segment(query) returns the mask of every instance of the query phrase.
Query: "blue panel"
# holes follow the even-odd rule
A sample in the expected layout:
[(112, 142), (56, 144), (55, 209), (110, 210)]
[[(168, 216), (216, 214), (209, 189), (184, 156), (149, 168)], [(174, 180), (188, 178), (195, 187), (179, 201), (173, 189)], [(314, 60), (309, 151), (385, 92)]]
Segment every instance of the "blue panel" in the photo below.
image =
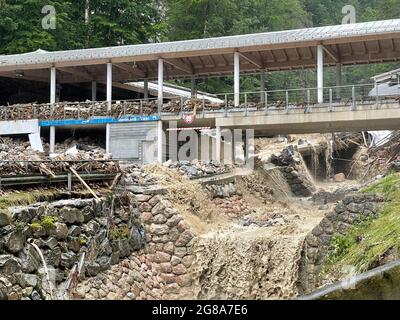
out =
[(56, 127), (61, 126), (87, 125), (97, 125), (114, 123), (135, 122), (143, 122), (156, 121), (160, 120), (160, 116), (127, 116), (119, 118), (94, 118), (86, 120), (82, 119), (73, 119), (57, 120), (53, 120), (39, 121), (39, 127), (48, 127), (52, 126)]

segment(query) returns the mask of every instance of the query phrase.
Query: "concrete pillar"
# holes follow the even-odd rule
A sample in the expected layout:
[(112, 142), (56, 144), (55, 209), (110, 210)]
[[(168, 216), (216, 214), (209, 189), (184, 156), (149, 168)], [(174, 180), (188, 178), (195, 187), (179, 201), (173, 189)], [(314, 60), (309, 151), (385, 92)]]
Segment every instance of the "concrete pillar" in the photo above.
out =
[(144, 99), (147, 100), (148, 100), (149, 96), (148, 85), (148, 79), (144, 79)]
[[(56, 102), (56, 68), (53, 66), (50, 71), (50, 104), (53, 106)], [(50, 130), (50, 154), (54, 153), (55, 151), (55, 127), (51, 125)]]
[(163, 90), (164, 72), (164, 66), (163, 59), (159, 59), (158, 62), (158, 112), (161, 113), (163, 104)]
[(197, 96), (197, 88), (196, 77), (197, 76), (193, 75), (191, 77), (191, 96), (192, 98), (196, 98)]
[(215, 147), (216, 152), (216, 156), (215, 160), (219, 162), (221, 161), (221, 127), (216, 127), (216, 149)]
[(56, 127), (52, 126), (50, 128), (50, 154), (54, 154), (55, 152), (55, 128)]
[(235, 52), (234, 55), (234, 105), (235, 107), (239, 107), (240, 103), (240, 57), (239, 52)]
[(336, 66), (336, 87), (337, 85), (336, 92), (336, 97), (337, 99), (341, 99), (341, 88), (340, 88), (342, 85), (342, 65), (341, 63), (337, 63)]
[(318, 103), (323, 103), (324, 99), (324, 94), (323, 90), (324, 84), (324, 69), (323, 71), (324, 63), (324, 53), (323, 46), (318, 44), (317, 49), (317, 78), (318, 98)]
[[(108, 63), (107, 64), (107, 93), (108, 111), (112, 110), (111, 109), (112, 103), (112, 63), (110, 62)], [(106, 153), (109, 153), (110, 151), (110, 123), (106, 124)]]
[(163, 162), (163, 125), (161, 120), (156, 124), (158, 125), (157, 130), (157, 160), (161, 165)]
[(91, 84), (91, 96), (92, 96), (91, 100), (93, 101), (97, 101), (97, 83), (96, 81), (92, 81)]
[(263, 69), (261, 70), (260, 71), (260, 100), (263, 104), (265, 101), (265, 96), (266, 86), (265, 82), (266, 78), (266, 73), (264, 69)]
[(113, 78), (112, 71), (112, 63), (110, 62), (108, 63), (107, 64), (107, 94), (108, 110), (111, 110), (112, 100), (112, 76)]

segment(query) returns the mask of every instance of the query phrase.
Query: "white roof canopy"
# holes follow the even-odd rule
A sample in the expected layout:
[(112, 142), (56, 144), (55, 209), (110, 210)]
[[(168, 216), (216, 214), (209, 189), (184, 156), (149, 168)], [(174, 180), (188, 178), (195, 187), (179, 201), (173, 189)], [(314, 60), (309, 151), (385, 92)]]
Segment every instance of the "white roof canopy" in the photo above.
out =
[(61, 83), (73, 83), (94, 80), (105, 81), (105, 68), (104, 64), (111, 61), (114, 65), (114, 81), (126, 82), (157, 78), (157, 59), (164, 58), (166, 79), (183, 78), (193, 75), (203, 76), (232, 74), (233, 70), (233, 52), (238, 51), (241, 55), (241, 72), (253, 72), (264, 68), (270, 71), (309, 68), (316, 67), (316, 45), (323, 45), (325, 50), (325, 65), (330, 66), (340, 62), (344, 65), (392, 61), (400, 60), (400, 19), (362, 23), (272, 32), (205, 39), (89, 49), (52, 52), (40, 51), (24, 54), (0, 56), (0, 76), (14, 78), (17, 71), (28, 80), (48, 81), (49, 73), (47, 69), (54, 65), (60, 71), (57, 80)]

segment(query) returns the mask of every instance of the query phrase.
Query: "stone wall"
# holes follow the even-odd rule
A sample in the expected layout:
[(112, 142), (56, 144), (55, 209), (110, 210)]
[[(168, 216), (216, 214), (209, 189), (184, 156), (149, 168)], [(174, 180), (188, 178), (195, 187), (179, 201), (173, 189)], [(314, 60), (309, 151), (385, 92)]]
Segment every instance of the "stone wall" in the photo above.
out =
[(68, 279), (72, 269), (84, 254), (83, 276), (94, 276), (100, 272), (108, 269), (133, 252), (142, 248), (144, 243), (144, 231), (139, 219), (139, 210), (132, 199), (124, 194), (114, 200), (104, 199), (97, 201), (90, 199), (71, 199), (48, 203), (39, 203), (24, 207), (16, 207), (1, 211), (0, 236), (0, 283), (1, 299), (36, 299), (49, 298), (49, 292), (47, 283), (44, 278), (42, 262), (39, 254), (32, 245), (28, 243), (28, 238), (41, 249), (54, 282), (53, 297), (59, 294), (57, 287)]
[(167, 195), (157, 194), (153, 195), (138, 194), (133, 197), (137, 202), (145, 232), (146, 244), (143, 250), (134, 253), (127, 259), (105, 272), (78, 285), (75, 298), (84, 299), (116, 299), (137, 300), (160, 299), (175, 299), (184, 297), (192, 283), (191, 268), (193, 262), (192, 247), (192, 240), (195, 236), (181, 214), (174, 209)]
[(299, 288), (302, 293), (307, 293), (315, 289), (320, 283), (319, 274), (324, 265), (324, 261), (331, 247), (331, 241), (333, 236), (339, 234), (344, 235), (347, 231), (364, 218), (378, 218), (384, 201), (383, 197), (375, 195), (356, 194), (345, 197), (343, 201), (339, 202), (334, 211), (327, 214), (318, 226), (314, 228), (310, 234), (306, 237), (300, 263), (299, 282)]
[(316, 190), (311, 176), (308, 171), (307, 167), (300, 153), (294, 150), (293, 147), (289, 147), (286, 149), (284, 149), (281, 155), (271, 157), (271, 162), (276, 165), (280, 167), (281, 171), (287, 182), (292, 192), (295, 196), (302, 197), (308, 197), (312, 195)]

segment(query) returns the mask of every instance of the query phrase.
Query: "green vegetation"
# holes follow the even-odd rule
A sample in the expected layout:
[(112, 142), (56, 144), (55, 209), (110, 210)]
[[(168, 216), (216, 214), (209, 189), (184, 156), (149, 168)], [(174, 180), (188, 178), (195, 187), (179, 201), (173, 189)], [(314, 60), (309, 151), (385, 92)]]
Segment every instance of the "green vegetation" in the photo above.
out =
[(126, 225), (122, 225), (124, 226), (120, 226), (119, 228), (116, 226), (111, 227), (110, 233), (111, 237), (112, 240), (125, 239), (129, 237), (129, 232), (130, 234), (129, 227)]
[[(93, 0), (83, 1), (61, 0), (0, 0), (0, 54), (13, 54), (39, 50), (61, 50), (124, 45), (162, 41), (179, 40), (272, 31), (324, 25), (340, 24), (344, 15), (341, 9), (346, 5), (353, 5), (356, 9), (356, 17), (358, 22), (395, 18), (400, 17), (400, 0), (289, 0), (285, 1), (275, 0), (159, 0)], [(314, 87), (316, 76), (314, 69), (288, 72), (275, 72), (268, 76), (268, 90), (299, 87)], [(371, 76), (396, 68), (399, 64), (382, 64), (380, 65), (349, 67), (343, 69), (343, 84), (352, 84), (365, 83)], [(198, 89), (215, 93), (232, 92), (233, 77), (200, 79)], [(40, 26), (45, 15), (40, 12), (45, 5), (53, 5), (56, 10), (56, 30), (45, 30)], [(242, 76), (241, 86), (242, 91), (257, 91), (260, 86), (258, 76)], [(330, 70), (326, 72), (325, 85), (335, 85), (335, 70)], [(89, 6), (89, 19), (85, 19), (86, 2)], [(188, 81), (177, 81), (178, 84), (190, 87)]]
[(41, 224), (46, 230), (51, 229), (58, 220), (58, 218), (54, 216), (46, 216), (42, 218)]
[(46, 201), (50, 201), (54, 199), (58, 192), (54, 190), (43, 190), (40, 192), (31, 191), (33, 192), (26, 191), (22, 192), (14, 192), (6, 195), (0, 196), (0, 209), (6, 209), (13, 206), (21, 206), (28, 205), (32, 204), (36, 202)]
[(42, 225), (38, 222), (34, 222), (30, 224), (30, 227), (35, 230), (41, 229), (42, 227)]
[(81, 235), (79, 239), (79, 242), (81, 246), (85, 246), (86, 245), (88, 241), (86, 237), (82, 235)]
[(360, 222), (355, 226), (345, 235), (338, 235), (333, 237), (332, 242), (333, 249), (330, 254), (327, 260), (327, 272), (331, 271), (340, 270), (341, 267), (349, 265), (354, 266), (358, 272), (364, 272), (377, 265), (380, 259), (392, 249), (396, 250), (400, 249), (400, 173), (392, 173), (377, 183), (361, 191), (366, 194), (380, 194), (384, 196), (387, 201), (378, 219), (370, 219)]
[(26, 223), (21, 221), (18, 221), (14, 222), (14, 225), (16, 229), (18, 232), (22, 232), (24, 229), (26, 225)]

